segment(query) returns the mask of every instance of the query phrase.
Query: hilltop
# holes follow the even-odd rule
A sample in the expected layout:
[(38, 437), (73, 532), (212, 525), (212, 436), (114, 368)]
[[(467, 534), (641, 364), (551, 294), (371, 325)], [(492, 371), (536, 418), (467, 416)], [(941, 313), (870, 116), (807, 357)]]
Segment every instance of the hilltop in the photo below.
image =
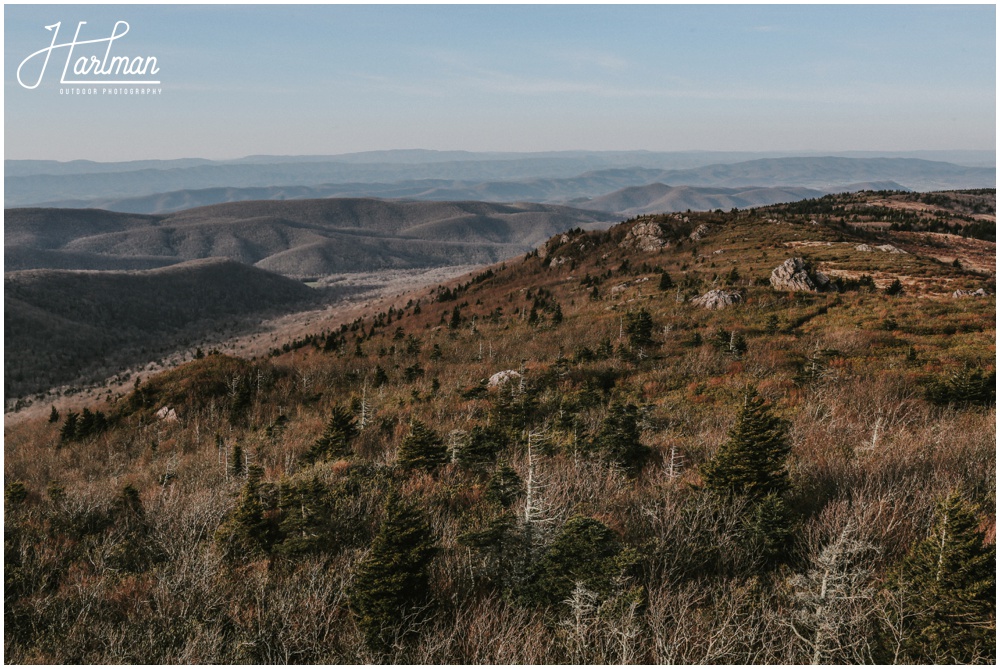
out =
[[(981, 238), (995, 214), (994, 191), (924, 194), (868, 192), (746, 210), (640, 216), (603, 231), (570, 230), (552, 237), (536, 251), (432, 288), (388, 299), (348, 320), (332, 319), (254, 359), (212, 354), (152, 377), (104, 404), (56, 402), (52, 422), (30, 420), (5, 427), (8, 551), (5, 639), (11, 661), (271, 662), (550, 663), (742, 663), (995, 661), (995, 483), (995, 243)], [(956, 541), (932, 550), (926, 537), (957, 517)], [(919, 571), (947, 549), (946, 584)], [(926, 606), (946, 616), (959, 610), (974, 626), (935, 622)], [(837, 591), (823, 590), (823, 575), (836, 572)], [(403, 595), (392, 589), (393, 578), (412, 584)]]

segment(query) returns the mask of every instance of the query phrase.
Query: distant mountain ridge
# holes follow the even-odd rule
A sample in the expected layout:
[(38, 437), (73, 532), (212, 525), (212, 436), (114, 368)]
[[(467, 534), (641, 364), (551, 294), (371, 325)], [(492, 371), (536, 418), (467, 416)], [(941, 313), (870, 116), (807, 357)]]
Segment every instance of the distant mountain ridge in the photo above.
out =
[[(156, 197), (210, 205), (208, 189), (223, 189), (215, 195), (246, 199), (224, 189), (267, 188), (278, 198), (287, 189), (318, 189), (295, 197), (368, 196), (438, 200), (471, 199), (494, 201), (568, 202), (576, 198), (594, 198), (621, 188), (657, 182), (690, 186), (811, 188), (830, 191), (857, 182), (893, 181), (913, 190), (995, 187), (995, 168), (899, 157), (784, 156), (704, 164), (716, 154), (595, 153), (511, 154), (435, 154), (433, 161), (423, 152), (408, 154), (409, 162), (398, 151), (327, 160), (322, 157), (252, 158), (227, 162), (193, 161), (147, 161), (119, 164), (73, 164), (8, 161), (5, 179), (5, 203), (6, 207), (37, 205), (123, 207), (139, 212), (163, 211), (161, 205), (137, 202), (136, 198)], [(182, 191), (203, 191), (198, 195), (183, 196)], [(740, 154), (722, 154), (731, 159)], [(386, 162), (360, 162), (379, 159)]]
[(162, 216), (144, 216), (94, 210), (24, 208), (5, 210), (5, 266), (7, 270), (41, 268), (137, 269), (210, 257), (223, 257), (288, 276), (303, 278), (339, 273), (496, 262), (531, 249), (549, 237), (577, 226), (590, 229), (611, 225), (615, 217), (607, 213), (553, 205), (464, 202), (397, 202), (357, 198), (347, 199), (242, 202), (197, 208)]

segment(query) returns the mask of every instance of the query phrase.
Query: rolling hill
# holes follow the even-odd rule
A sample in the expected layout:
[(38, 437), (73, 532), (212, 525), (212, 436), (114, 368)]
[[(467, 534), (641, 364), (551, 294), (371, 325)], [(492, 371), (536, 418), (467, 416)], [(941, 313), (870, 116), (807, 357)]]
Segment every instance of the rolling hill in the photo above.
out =
[(138, 216), (91, 210), (55, 209), (10, 209), (5, 212), (5, 259), (8, 269), (61, 268), (99, 268), (118, 269), (149, 266), (210, 257), (224, 257), (298, 278), (346, 272), (494, 262), (531, 249), (549, 236), (576, 227), (605, 227), (615, 218), (607, 213), (550, 205), (520, 204), (503, 205), (478, 202), (393, 202), (371, 199), (310, 200), (244, 202), (197, 208), (161, 216)]
[(258, 320), (262, 315), (299, 309), (317, 300), (316, 292), (300, 282), (226, 259), (209, 258), (148, 271), (130, 272), (106, 272), (42, 270), (4, 272), (5, 331), (5, 397), (11, 397), (99, 375), (108, 376), (127, 365), (156, 358), (184, 342), (190, 342), (224, 328), (237, 332), (244, 318)]

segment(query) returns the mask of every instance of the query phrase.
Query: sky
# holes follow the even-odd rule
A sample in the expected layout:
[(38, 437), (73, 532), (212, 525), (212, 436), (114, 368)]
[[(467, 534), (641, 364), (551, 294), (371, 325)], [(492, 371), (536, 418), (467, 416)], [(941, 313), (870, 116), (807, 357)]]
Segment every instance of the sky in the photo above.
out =
[[(652, 150), (804, 151), (994, 149), (996, 129), (996, 9), (994, 5), (808, 5), (470, 6), (8, 5), (4, 6), (5, 158), (108, 161), (194, 157), (226, 160), (250, 155), (332, 154), (371, 150), (414, 148), (481, 151)], [(80, 40), (107, 38), (118, 21), (127, 21), (130, 31), (110, 44), (109, 57), (156, 58), (158, 84), (154, 95), (105, 95), (101, 89), (126, 86), (71, 86), (59, 84), (69, 48), (54, 48), (36, 89), (18, 84), (17, 68), (28, 56), (51, 45), (54, 33), (44, 27), (60, 22), (56, 43), (71, 42), (80, 20)], [(68, 79), (80, 55), (104, 57), (109, 43), (75, 46)], [(21, 78), (28, 86), (38, 80), (44, 53), (25, 63)], [(93, 95), (64, 94), (71, 88), (96, 89)]]

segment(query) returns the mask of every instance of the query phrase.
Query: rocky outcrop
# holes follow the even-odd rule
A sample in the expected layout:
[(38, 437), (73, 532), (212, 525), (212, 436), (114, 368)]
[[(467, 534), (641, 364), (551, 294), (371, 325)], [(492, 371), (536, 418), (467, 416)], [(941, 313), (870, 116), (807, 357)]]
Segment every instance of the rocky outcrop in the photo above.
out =
[(973, 297), (985, 297), (989, 295), (987, 291), (981, 288), (974, 291), (960, 290), (956, 290), (952, 295), (953, 298)]
[(906, 254), (907, 252), (891, 244), (886, 244), (874, 246), (871, 246), (867, 244), (862, 244), (855, 246), (855, 250), (866, 252), (874, 252), (876, 251), (893, 254)]
[(630, 229), (623, 240), (619, 245), (622, 248), (631, 248), (643, 252), (655, 252), (668, 245), (668, 243), (659, 224), (649, 221), (638, 223)]
[(705, 237), (709, 232), (709, 228), (704, 224), (700, 224), (691, 234), (690, 232), (689, 238), (693, 241), (698, 241)]
[(700, 306), (707, 309), (714, 310), (729, 307), (742, 301), (742, 294), (736, 291), (727, 291), (718, 289), (714, 289), (698, 297), (691, 300), (692, 304)]
[(830, 282), (829, 278), (823, 273), (812, 271), (808, 263), (803, 258), (789, 258), (773, 270), (770, 279), (770, 284), (775, 290), (809, 292), (819, 292), (826, 289)]

